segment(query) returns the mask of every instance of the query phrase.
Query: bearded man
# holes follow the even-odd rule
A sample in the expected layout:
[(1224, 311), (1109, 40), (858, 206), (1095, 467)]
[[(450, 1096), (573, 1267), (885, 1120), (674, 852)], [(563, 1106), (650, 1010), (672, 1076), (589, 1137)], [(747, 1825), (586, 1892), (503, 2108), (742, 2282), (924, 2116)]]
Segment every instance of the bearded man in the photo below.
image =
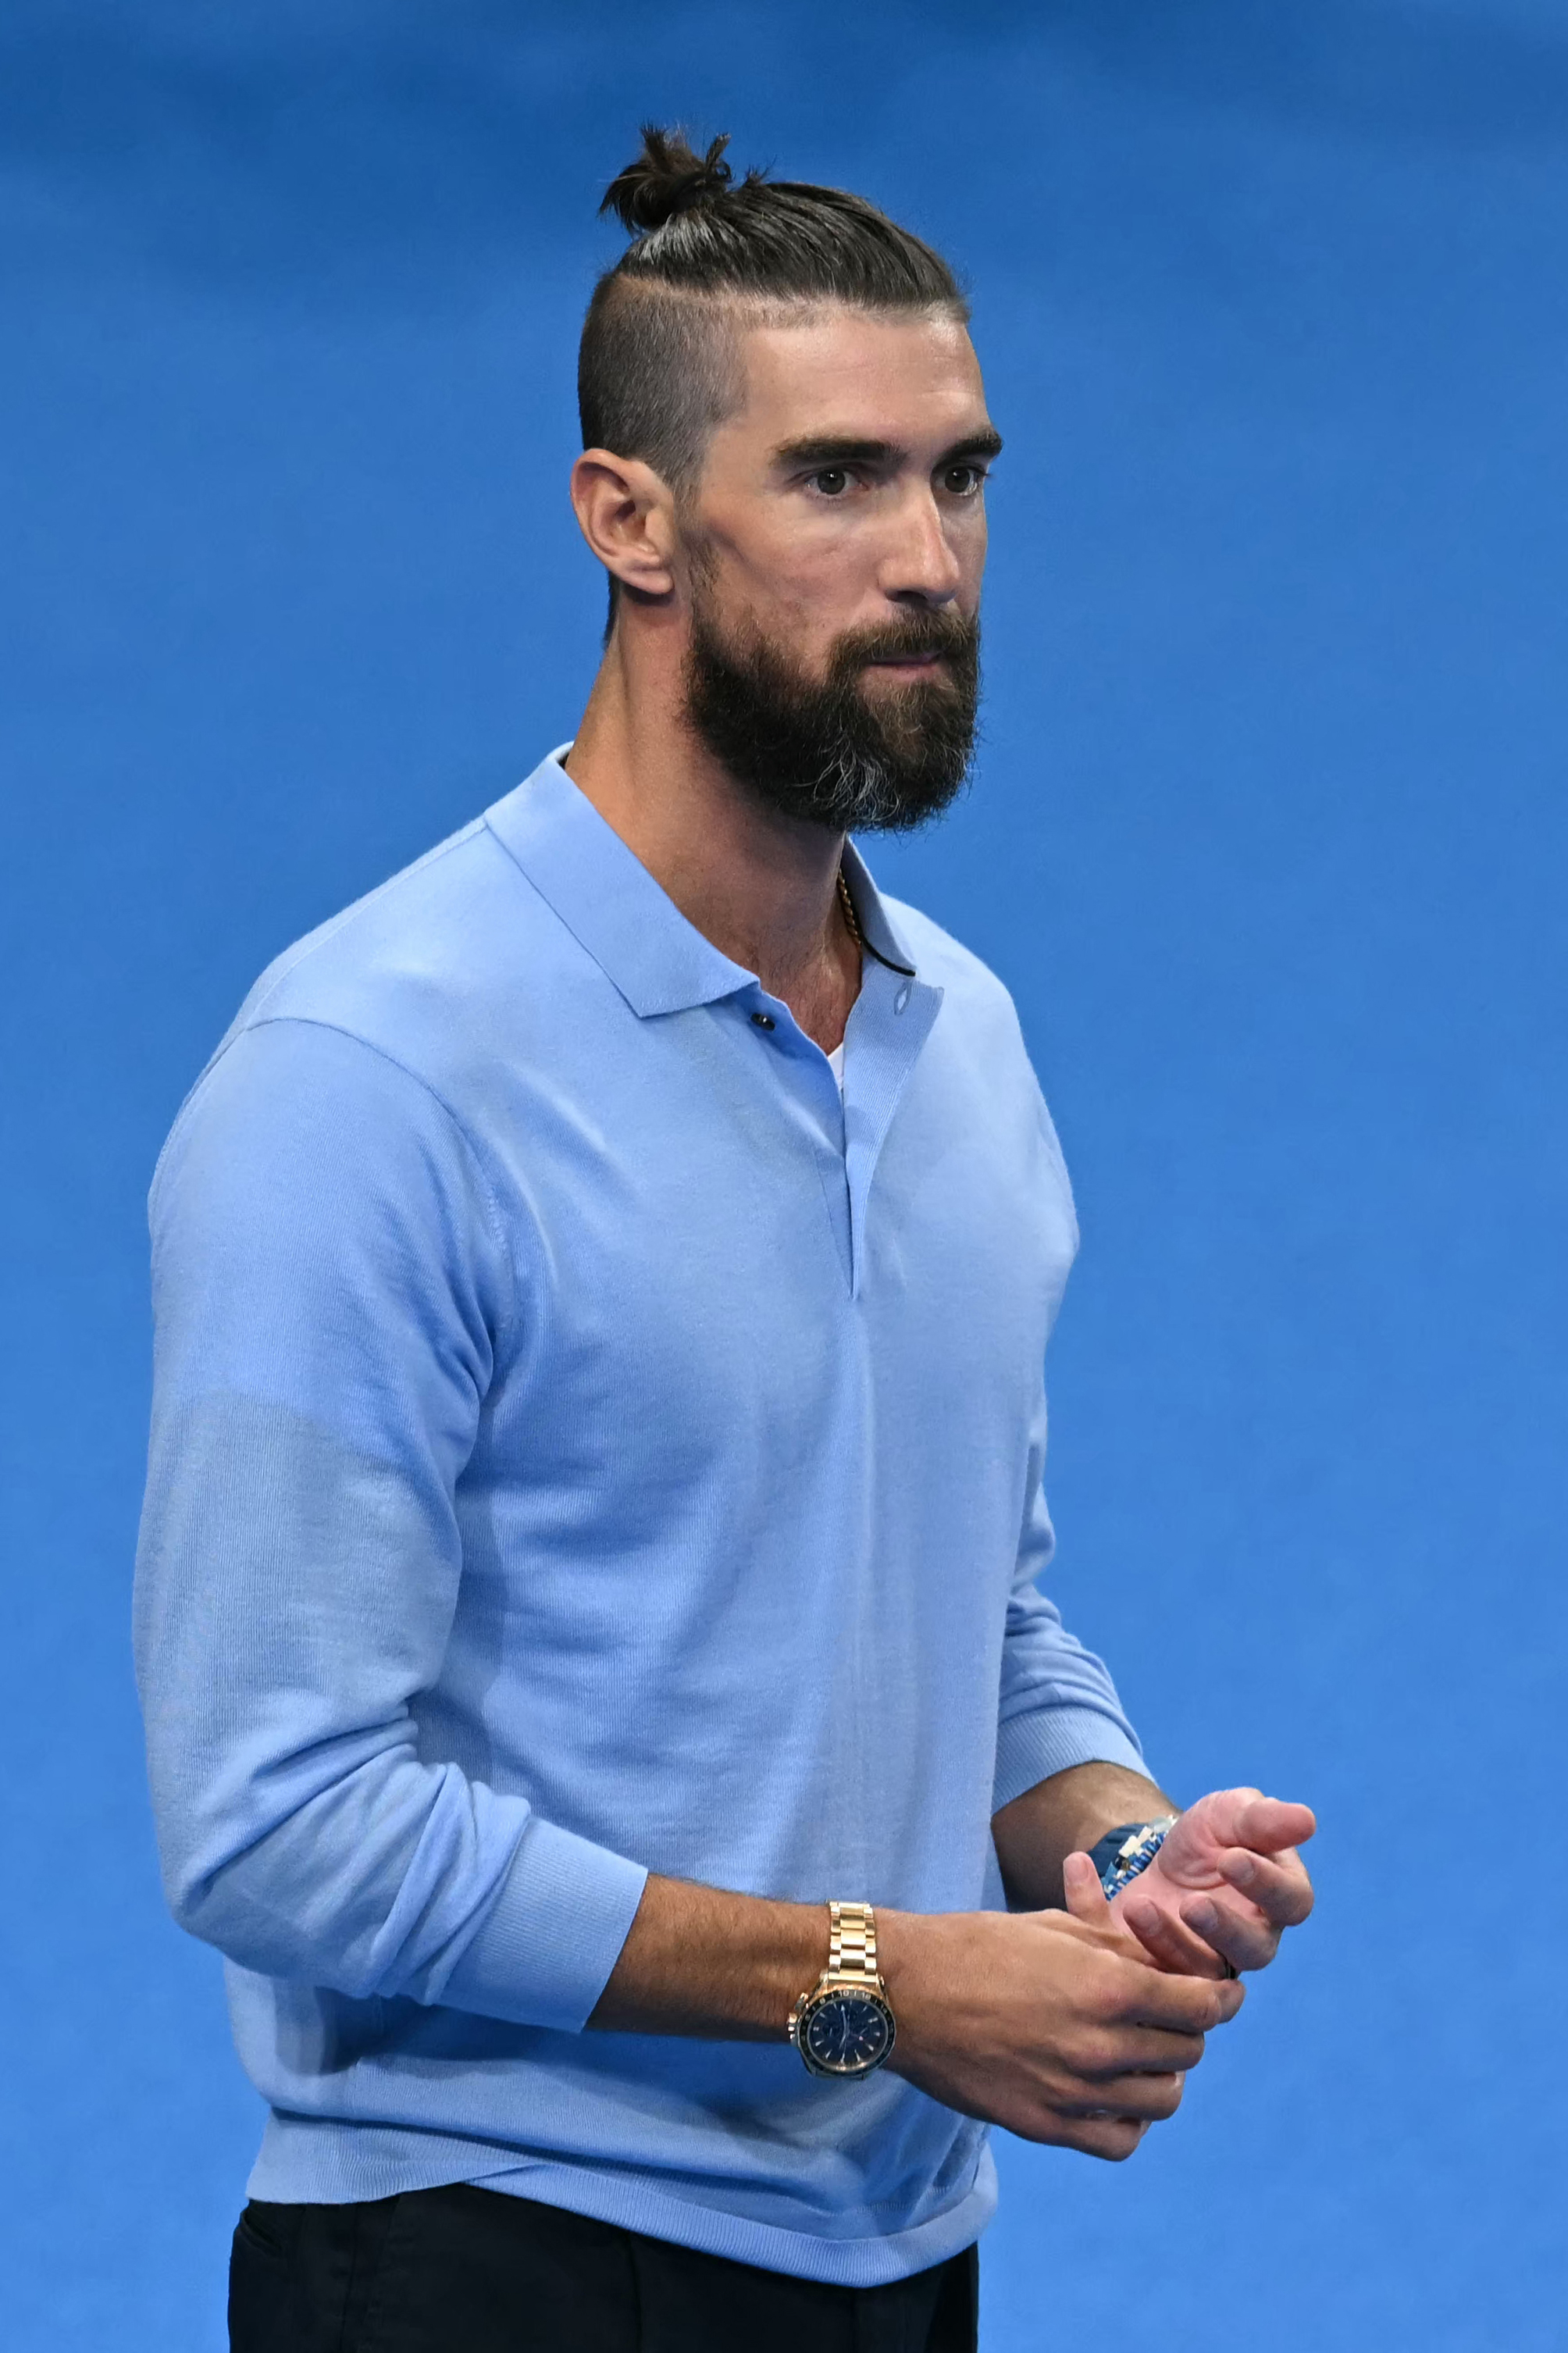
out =
[(1066, 1171), (1006, 992), (975, 958), (915, 911), (881, 899), (847, 834), (919, 825), (956, 793), (973, 736), (986, 474), (999, 448), (954, 278), (934, 252), (854, 195), (762, 178), (653, 132), (607, 197), (637, 236), (595, 292), (583, 336), (575, 512), (612, 590), (604, 660), (577, 733), (489, 812), (280, 958), (259, 981), (182, 1112), (154, 1178), (156, 1401), (136, 1601), (137, 1659), (165, 1883), (177, 1919), (224, 1952), (237, 2044), (270, 2111), (231, 2256), (231, 2343), (243, 2353), (515, 2348), (973, 2347), (977, 2240), (995, 2200), (987, 2126), (1117, 2159), (1178, 2106), (1185, 2074), (1311, 1897), (1298, 1857), (1308, 1810), (1231, 1789), (1182, 1810), (1151, 1780), (1109, 1677), (1046, 1599), (1043, 1354), (1077, 1240)]

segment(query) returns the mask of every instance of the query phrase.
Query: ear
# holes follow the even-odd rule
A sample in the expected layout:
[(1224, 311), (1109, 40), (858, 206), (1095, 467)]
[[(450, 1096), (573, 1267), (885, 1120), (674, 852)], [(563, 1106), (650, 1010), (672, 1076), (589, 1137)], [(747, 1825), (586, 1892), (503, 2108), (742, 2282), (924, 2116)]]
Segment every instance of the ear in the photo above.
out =
[(651, 597), (668, 596), (675, 586), (673, 560), (677, 539), (673, 495), (661, 477), (644, 461), (621, 458), (605, 448), (585, 449), (573, 467), (570, 490), (576, 518), (588, 546), (609, 572), (627, 588)]

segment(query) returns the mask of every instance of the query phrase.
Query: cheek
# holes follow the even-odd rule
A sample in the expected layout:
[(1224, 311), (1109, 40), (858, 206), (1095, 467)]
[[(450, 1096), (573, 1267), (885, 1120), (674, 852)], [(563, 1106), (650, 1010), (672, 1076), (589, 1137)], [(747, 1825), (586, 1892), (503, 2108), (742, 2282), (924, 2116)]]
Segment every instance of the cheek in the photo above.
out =
[(882, 615), (868, 611), (875, 591), (875, 569), (848, 566), (838, 550), (804, 549), (796, 543), (771, 562), (757, 551), (721, 572), (714, 585), (714, 609), (726, 632), (760, 638), (793, 667), (809, 675), (819, 672), (842, 633)]
[(988, 524), (984, 505), (963, 511), (953, 518), (947, 529), (948, 542), (964, 570), (966, 580), (977, 586), (985, 564), (988, 543)]
[(824, 615), (851, 616), (878, 577), (879, 553), (869, 535), (838, 525), (815, 523), (810, 529), (760, 541), (746, 552), (742, 577), (749, 600), (763, 613), (764, 608), (791, 632), (809, 635), (821, 628)]
[(836, 596), (852, 597), (862, 579), (875, 576), (883, 550), (876, 521), (860, 502), (847, 503), (842, 511), (828, 504), (713, 502), (702, 516), (706, 537), (717, 559), (720, 578), (728, 577), (747, 599), (780, 606), (818, 604)]

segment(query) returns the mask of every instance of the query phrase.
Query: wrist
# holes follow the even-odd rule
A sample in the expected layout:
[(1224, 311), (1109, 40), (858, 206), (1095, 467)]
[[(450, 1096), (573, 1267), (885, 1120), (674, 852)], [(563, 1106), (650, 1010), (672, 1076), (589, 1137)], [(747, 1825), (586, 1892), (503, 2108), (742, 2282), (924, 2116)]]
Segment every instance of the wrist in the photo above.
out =
[(931, 1924), (927, 1915), (878, 1907), (876, 1914), (879, 1970), (887, 1985), (890, 1999), (897, 2000), (900, 1986), (908, 1989), (923, 1935)]
[(1146, 1777), (1120, 1765), (1093, 1761), (1063, 1770), (1014, 1799), (993, 1818), (993, 1832), (1009, 1905), (1021, 1912), (1060, 1907), (1063, 1904), (1062, 1865), (1069, 1853), (1089, 1850), (1115, 1825), (1148, 1820), (1176, 1810), (1173, 1801)]
[(889, 1999), (899, 2022), (899, 2042), (890, 2064), (895, 2072), (908, 2073), (931, 2046), (965, 2034), (975, 2004), (995, 1968), (1005, 1965), (1005, 1948), (1016, 1923), (1000, 1913), (919, 1913), (878, 1911), (879, 1960)]
[(1133, 1884), (1156, 1858), (1179, 1816), (1173, 1811), (1152, 1819), (1121, 1823), (1109, 1831), (1087, 1851), (1108, 1902), (1111, 1903)]
[(1071, 1839), (1063, 1846), (1063, 1858), (1070, 1852), (1092, 1852), (1116, 1829), (1129, 1830), (1154, 1820), (1178, 1817), (1183, 1810), (1177, 1801), (1153, 1784), (1118, 1770), (1115, 1782), (1093, 1791), (1091, 1801), (1083, 1805), (1073, 1820)]

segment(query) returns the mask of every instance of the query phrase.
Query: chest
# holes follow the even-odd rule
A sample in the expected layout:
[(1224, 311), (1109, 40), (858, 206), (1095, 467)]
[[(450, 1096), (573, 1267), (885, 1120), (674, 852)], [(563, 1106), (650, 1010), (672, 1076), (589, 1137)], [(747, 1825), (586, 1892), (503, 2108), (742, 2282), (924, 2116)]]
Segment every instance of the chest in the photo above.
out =
[[(736, 1460), (841, 1445), (853, 1429), (874, 1444), (877, 1420), (896, 1397), (906, 1443), (929, 1421), (931, 1444), (1004, 1441), (1026, 1422), (1076, 1240), (1070, 1201), (1032, 1088), (1003, 1083), (936, 1028), (879, 1141), (860, 1205), (858, 1282), (851, 1284), (847, 1122), (826, 1069), (759, 1066), (724, 1026), (693, 1018), (643, 1037), (638, 1059), (560, 1090), (520, 1084), (509, 1140), (503, 1203), (523, 1306), (507, 1379), (517, 1422), (537, 1469), (579, 1478), (613, 1458), (618, 1479), (667, 1490)], [(850, 1059), (848, 1131), (853, 1134), (855, 1071)]]

